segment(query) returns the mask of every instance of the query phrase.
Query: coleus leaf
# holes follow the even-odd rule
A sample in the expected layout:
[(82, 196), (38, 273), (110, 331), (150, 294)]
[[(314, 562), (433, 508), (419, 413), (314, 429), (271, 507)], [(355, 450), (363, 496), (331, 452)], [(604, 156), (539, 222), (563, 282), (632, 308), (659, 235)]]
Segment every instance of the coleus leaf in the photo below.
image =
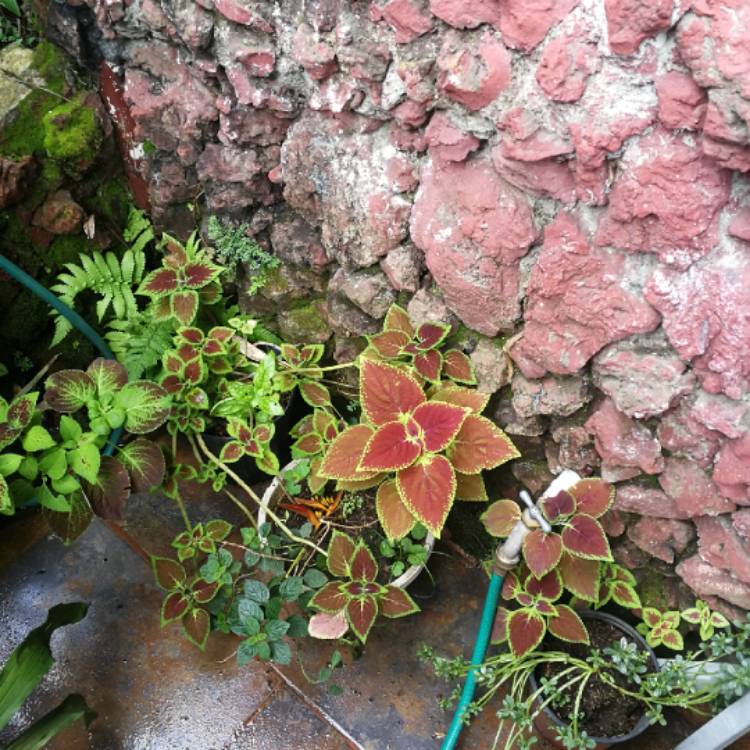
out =
[(376, 497), (376, 510), (381, 526), (389, 540), (399, 540), (406, 536), (417, 522), (402, 500), (394, 480), (390, 480), (381, 484), (378, 489)]
[(166, 469), (164, 456), (159, 445), (145, 438), (137, 438), (119, 449), (118, 457), (130, 474), (130, 481), (133, 492), (147, 492), (162, 484)]
[(621, 581), (618, 581), (610, 586), (610, 594), (612, 599), (619, 605), (625, 608), (634, 609), (639, 609), (642, 605), (639, 597), (632, 585)]
[(342, 608), (342, 611), (333, 614), (323, 612), (317, 613), (311, 617), (308, 626), (308, 632), (310, 636), (317, 639), (334, 640), (343, 637), (349, 628), (345, 613)]
[(560, 536), (554, 532), (547, 534), (536, 528), (523, 539), (523, 553), (524, 559), (531, 572), (535, 577), (540, 578), (555, 568), (559, 562), (563, 551), (563, 543)]
[(481, 474), (470, 475), (462, 474), (456, 471), (456, 479), (457, 483), (456, 492), (456, 499), (471, 502), (487, 502), (488, 496), (484, 480)]
[(417, 348), (421, 350), (428, 350), (433, 349), (441, 344), (451, 329), (449, 325), (428, 322), (419, 326), (415, 335)]
[(532, 574), (528, 577), (525, 583), (525, 588), (527, 592), (533, 596), (540, 596), (552, 602), (556, 601), (562, 594), (563, 589), (560, 574), (554, 569), (540, 578), (535, 578)]
[(404, 503), (411, 512), (435, 537), (439, 537), (455, 497), (456, 484), (455, 473), (449, 461), (442, 455), (424, 455), (412, 466), (397, 473), (397, 486)]
[(237, 440), (231, 440), (223, 445), (220, 454), (220, 460), (224, 463), (233, 463), (241, 459), (245, 454), (245, 445), (241, 442)]
[(338, 435), (333, 442), (329, 445), (322, 462), (320, 469), (320, 475), (330, 479), (357, 480), (368, 478), (367, 474), (363, 475), (358, 469), (366, 447), (374, 431), (369, 425), (359, 424), (348, 428)]
[(189, 289), (187, 290), (173, 292), (170, 296), (170, 310), (173, 317), (182, 325), (188, 326), (195, 318), (198, 311), (199, 303), (199, 297), (197, 292)]
[(309, 606), (328, 613), (333, 613), (341, 611), (347, 604), (349, 598), (341, 589), (341, 585), (337, 582), (329, 582), (319, 589), (309, 601)]
[(521, 519), (522, 513), (520, 508), (515, 501), (508, 499), (502, 499), (494, 503), (482, 514), (481, 519), (487, 530), (493, 536), (502, 538), (507, 537), (515, 526)]
[(379, 473), (375, 474), (371, 474), (369, 479), (357, 480), (337, 480), (336, 485), (336, 489), (348, 492), (360, 492), (374, 487), (378, 487), (385, 479), (387, 475), (383, 473)]
[(491, 633), (491, 643), (494, 645), (499, 645), (503, 643), (507, 640), (507, 619), (510, 612), (505, 607), (498, 607), (493, 624), (493, 627)]
[(53, 532), (66, 546), (75, 542), (88, 527), (93, 517), (92, 511), (88, 501), (80, 490), (67, 497), (70, 508), (67, 512), (58, 512), (42, 507), (42, 514), (48, 526)]
[(311, 416), (310, 426), (312, 430), (324, 439), (329, 441), (333, 439), (338, 433), (335, 416), (322, 409), (316, 409)]
[(448, 449), (448, 455), (455, 470), (465, 474), (476, 474), (485, 469), (494, 468), (520, 455), (513, 443), (504, 432), (489, 420), (483, 417), (470, 414), (466, 418), (454, 441)]
[(566, 491), (561, 491), (553, 496), (543, 498), (539, 504), (543, 514), (550, 523), (559, 523), (567, 518), (576, 511), (576, 502), (572, 495)]
[(478, 415), (485, 409), (490, 397), (490, 396), (473, 389), (470, 389), (443, 383), (431, 393), (431, 400), (436, 401), (441, 401), (470, 409), (473, 414)]
[(377, 616), (378, 608), (375, 598), (372, 596), (363, 596), (349, 601), (346, 607), (345, 613), (351, 629), (363, 644), (364, 643)]
[(151, 563), (157, 584), (163, 589), (169, 591), (177, 589), (185, 582), (187, 575), (183, 566), (174, 559), (155, 556), (151, 556)]
[(473, 385), (477, 382), (473, 366), (468, 356), (459, 350), (452, 349), (443, 354), (443, 375), (457, 382)]
[(661, 644), (673, 650), (678, 651), (682, 650), (684, 647), (684, 641), (682, 635), (676, 630), (670, 629), (664, 631), (661, 635)]
[(188, 610), (190, 602), (189, 598), (179, 591), (173, 591), (166, 596), (162, 603), (160, 620), (162, 628), (170, 623), (180, 619), (185, 615)]
[(182, 623), (185, 634), (190, 642), (197, 646), (201, 651), (204, 650), (210, 631), (210, 616), (208, 612), (201, 608), (192, 608), (182, 619)]
[(416, 371), (425, 379), (432, 382), (438, 382), (440, 378), (443, 362), (442, 356), (439, 351), (433, 349), (431, 350), (417, 353), (413, 358), (413, 365)]
[(369, 440), (362, 455), (358, 470), (362, 472), (371, 472), (394, 471), (408, 467), (420, 456), (422, 449), (419, 443), (408, 433), (406, 425), (401, 422), (390, 422), (379, 427)]
[(200, 604), (206, 604), (215, 598), (221, 586), (220, 581), (209, 582), (201, 578), (197, 578), (193, 583), (191, 587), (192, 596), (194, 601)]
[(177, 289), (178, 283), (178, 278), (175, 270), (167, 268), (162, 268), (154, 271), (147, 275), (143, 280), (135, 293), (155, 298), (162, 297)]
[(349, 571), (349, 575), (353, 580), (358, 581), (375, 582), (378, 571), (378, 566), (372, 554), (364, 542), (360, 540), (357, 544), (348, 564)]
[(355, 550), (355, 542), (346, 534), (334, 529), (328, 548), (327, 567), (332, 576), (339, 577), (349, 577), (349, 562), (353, 555)]
[(662, 620), (662, 616), (658, 609), (647, 607), (642, 610), (642, 621), (651, 628), (658, 626)]
[(584, 643), (588, 644), (590, 641), (588, 632), (583, 622), (577, 613), (569, 606), (562, 604), (557, 604), (557, 615), (550, 618), (547, 623), (548, 630), (556, 637), (567, 642), (580, 643)]
[(86, 492), (88, 498), (95, 513), (99, 516), (108, 520), (121, 521), (124, 517), (124, 507), (130, 495), (130, 478), (124, 465), (116, 458), (109, 456), (101, 456), (100, 465), (95, 483), (87, 485)]
[(411, 323), (408, 313), (404, 309), (393, 303), (386, 314), (384, 322), (384, 331), (399, 331), (405, 333), (410, 340), (414, 334), (414, 329)]
[(589, 602), (596, 602), (598, 597), (600, 573), (600, 561), (585, 559), (571, 555), (564, 551), (559, 564), (559, 568), (565, 588), (579, 598)]
[(562, 542), (566, 550), (572, 554), (586, 559), (605, 560), (612, 559), (608, 540), (604, 531), (598, 521), (589, 515), (579, 513), (567, 521), (562, 533)]
[(513, 572), (509, 571), (504, 578), (501, 592), (502, 598), (508, 601), (516, 599), (519, 593), (523, 591), (523, 588), (517, 575)]
[(298, 451), (307, 455), (316, 455), (323, 449), (323, 442), (320, 436), (314, 433), (313, 433), (302, 436), (292, 445)]
[(299, 384), (300, 394), (305, 402), (311, 406), (317, 408), (323, 407), (331, 405), (331, 398), (330, 393), (327, 387), (321, 384), (311, 381), (305, 381)]
[(100, 397), (104, 396), (111, 397), (128, 382), (128, 376), (127, 371), (124, 366), (115, 360), (102, 358), (95, 358), (86, 370), (86, 374), (91, 378), (97, 392)]
[(191, 289), (200, 289), (218, 277), (222, 270), (219, 266), (206, 262), (193, 262), (184, 266), (182, 270), (184, 279), (184, 285)]
[(170, 413), (170, 399), (165, 389), (155, 383), (143, 379), (126, 384), (115, 396), (115, 405), (125, 410), (126, 416), (125, 429), (132, 434), (144, 434), (155, 430), (165, 422)]
[(546, 631), (546, 625), (543, 617), (533, 610), (521, 609), (510, 613), (507, 619), (507, 637), (511, 651), (515, 657), (519, 657), (531, 652), (541, 643)]
[(615, 488), (598, 478), (582, 479), (568, 490), (576, 502), (577, 512), (586, 514), (595, 518), (599, 518), (612, 506), (615, 496)]
[(546, 617), (552, 617), (557, 616), (558, 611), (556, 606), (546, 599), (542, 598), (535, 600), (530, 597), (530, 602), (538, 612)]
[(38, 391), (16, 396), (11, 402), (8, 407), (5, 419), (8, 425), (14, 429), (23, 429), (27, 427), (33, 416), (35, 407), (39, 396)]
[(378, 601), (380, 613), (386, 617), (394, 619), (402, 617), (419, 612), (420, 608), (414, 601), (409, 594), (400, 588), (390, 585), (386, 587), (385, 593), (378, 597)]
[(377, 426), (394, 421), (398, 421), (402, 415), (411, 413), (417, 406), (426, 400), (422, 389), (415, 379), (401, 370), (385, 363), (366, 359), (362, 361), (360, 372), (360, 399), (364, 415), (371, 422)]
[(369, 341), (370, 345), (374, 348), (378, 355), (386, 359), (392, 359), (396, 358), (401, 354), (403, 347), (409, 343), (411, 337), (402, 331), (385, 331), (370, 337)]
[(421, 438), (426, 451), (432, 453), (438, 453), (444, 450), (449, 445), (459, 432), (468, 413), (468, 409), (436, 401), (431, 401), (419, 405), (412, 413), (412, 419), (420, 426), (422, 434)]
[(63, 413), (74, 413), (96, 397), (96, 387), (91, 377), (81, 370), (61, 370), (47, 377), (44, 400), (53, 410)]

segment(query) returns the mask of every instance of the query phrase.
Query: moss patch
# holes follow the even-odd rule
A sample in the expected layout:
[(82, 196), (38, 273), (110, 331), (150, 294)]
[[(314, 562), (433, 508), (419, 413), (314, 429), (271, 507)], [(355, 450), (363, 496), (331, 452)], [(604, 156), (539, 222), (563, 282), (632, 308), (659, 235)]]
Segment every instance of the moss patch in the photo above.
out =
[(74, 100), (58, 105), (46, 113), (43, 118), (43, 128), (44, 132), (43, 145), (48, 156), (58, 162), (65, 173), (75, 178), (81, 177), (95, 159), (103, 139), (103, 135), (94, 110), (84, 104), (85, 94), (79, 94)]
[(133, 200), (122, 173), (116, 176), (104, 179), (97, 185), (94, 195), (84, 201), (86, 208), (90, 211), (119, 229), (126, 226), (129, 210)]
[(74, 262), (79, 262), (79, 256), (81, 253), (88, 254), (90, 247), (89, 240), (82, 234), (76, 235), (61, 235), (55, 238), (47, 250), (45, 256), (47, 271), (59, 272), (65, 263)]
[(327, 321), (322, 312), (322, 302), (312, 302), (311, 303), (299, 306), (280, 312), (278, 316), (278, 326), (283, 338), (291, 343), (316, 342), (322, 343), (328, 340), (332, 333)]

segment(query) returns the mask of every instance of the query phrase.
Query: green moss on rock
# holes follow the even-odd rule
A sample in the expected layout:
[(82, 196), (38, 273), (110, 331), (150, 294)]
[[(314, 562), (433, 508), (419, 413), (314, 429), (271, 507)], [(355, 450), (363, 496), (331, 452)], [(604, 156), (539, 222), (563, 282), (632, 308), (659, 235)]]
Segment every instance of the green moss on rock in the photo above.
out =
[(61, 235), (56, 237), (50, 245), (45, 254), (45, 259), (48, 272), (49, 271), (59, 272), (65, 263), (74, 262), (79, 262), (79, 255), (82, 253), (87, 254), (90, 249), (89, 240), (82, 234), (76, 235)]
[(103, 139), (103, 135), (95, 110), (84, 103), (85, 94), (79, 94), (74, 100), (58, 105), (46, 113), (43, 118), (44, 139), (43, 144), (47, 155), (59, 163), (65, 173), (75, 178), (81, 177), (95, 159)]
[(280, 312), (278, 316), (278, 327), (283, 338), (292, 343), (322, 343), (328, 340), (333, 333), (323, 313), (323, 303), (318, 301), (307, 304), (301, 305)]
[(104, 179), (97, 185), (94, 195), (84, 201), (85, 206), (91, 212), (118, 228), (126, 226), (129, 210), (133, 200), (122, 173), (116, 176)]

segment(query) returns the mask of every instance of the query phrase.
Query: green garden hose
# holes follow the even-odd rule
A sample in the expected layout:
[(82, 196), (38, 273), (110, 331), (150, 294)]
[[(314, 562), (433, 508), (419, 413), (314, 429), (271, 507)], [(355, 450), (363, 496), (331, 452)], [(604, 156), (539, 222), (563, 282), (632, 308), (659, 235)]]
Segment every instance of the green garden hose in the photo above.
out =
[[(61, 314), (91, 342), (105, 358), (115, 359), (114, 355), (103, 338), (79, 315), (65, 304), (56, 296), (0, 253), (0, 270), (5, 272)], [(122, 427), (111, 432), (101, 453), (106, 456), (112, 455), (122, 434)]]
[(471, 665), (448, 732), (441, 746), (441, 750), (451, 750), (455, 748), (464, 725), (464, 713), (473, 700), (476, 687), (475, 668), (479, 667), (483, 661), (489, 644), (504, 576), (493, 574), (490, 581), (484, 605), (479, 629), (475, 643), (471, 661)]

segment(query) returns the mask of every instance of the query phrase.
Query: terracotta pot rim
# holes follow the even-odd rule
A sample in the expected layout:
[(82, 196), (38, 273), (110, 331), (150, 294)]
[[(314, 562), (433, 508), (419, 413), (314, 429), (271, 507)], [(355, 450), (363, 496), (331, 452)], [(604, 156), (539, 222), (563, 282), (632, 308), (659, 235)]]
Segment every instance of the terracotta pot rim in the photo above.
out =
[[(599, 620), (606, 622), (622, 632), (638, 644), (640, 648), (648, 654), (654, 671), (660, 671), (659, 662), (653, 650), (636, 630), (618, 617), (606, 613), (593, 610), (582, 610), (578, 612), (582, 619)], [(589, 737), (598, 745), (612, 745), (631, 740), (643, 733), (652, 724), (645, 712), (635, 727), (625, 734), (608, 737)], [(566, 726), (568, 723), (559, 718), (549, 707), (545, 706), (542, 711), (551, 722), (558, 726)], [(535, 691), (539, 688), (535, 675), (531, 673), (529, 680), (532, 690)]]

